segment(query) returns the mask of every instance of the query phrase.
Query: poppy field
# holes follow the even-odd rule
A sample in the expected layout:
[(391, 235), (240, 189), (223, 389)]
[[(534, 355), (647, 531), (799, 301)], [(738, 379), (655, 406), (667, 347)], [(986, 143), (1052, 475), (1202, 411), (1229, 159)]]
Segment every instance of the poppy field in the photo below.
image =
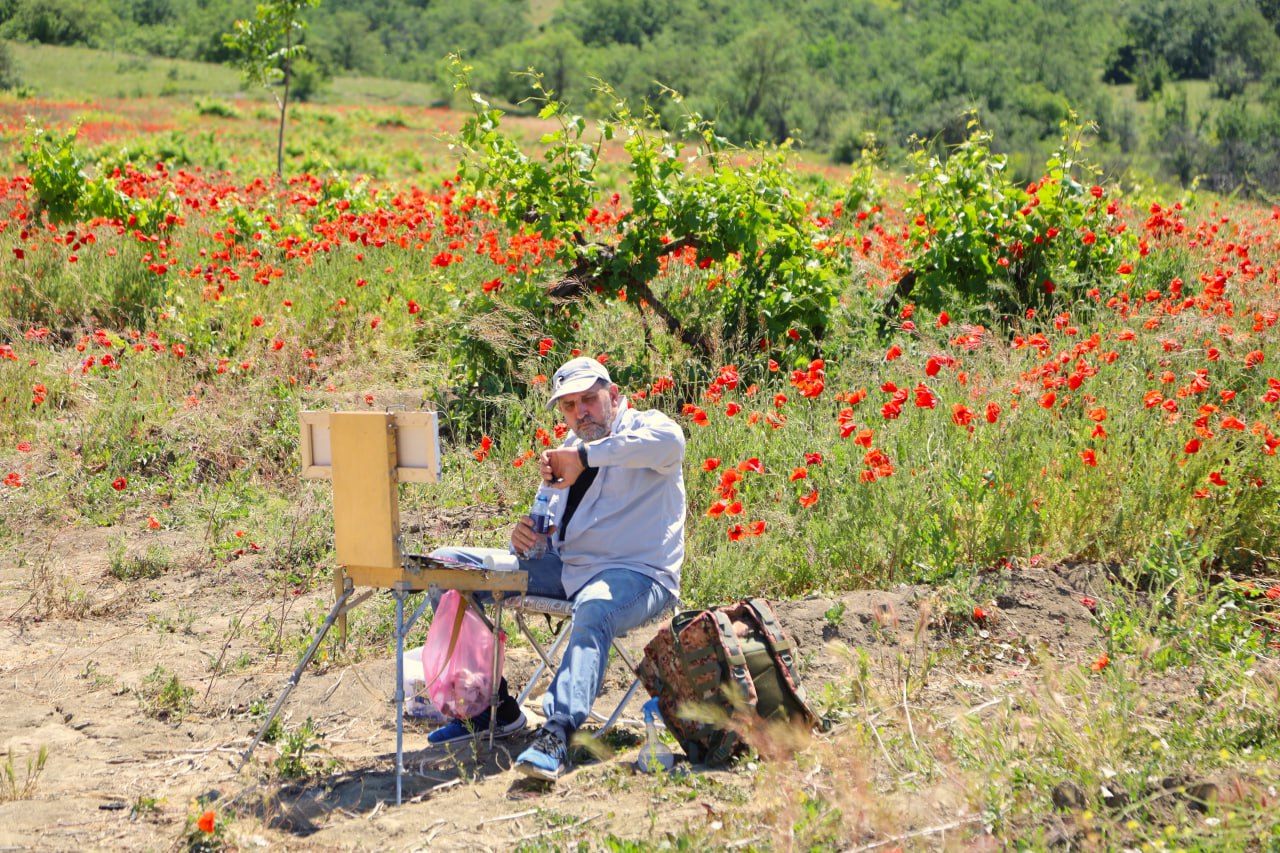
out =
[[(1280, 208), (1134, 186), (1059, 160), (1015, 185), (980, 132), (948, 164), (924, 150), (906, 179), (863, 166), (836, 169), (785, 151), (773, 185), (796, 216), (740, 239), (777, 265), (757, 280), (750, 251), (704, 238), (667, 250), (685, 219), (639, 202), (636, 147), (604, 140), (588, 177), (550, 186), (588, 188), (564, 219), (587, 244), (650, 250), (646, 292), (599, 277), (568, 299), (551, 295), (577, 261), (571, 239), (536, 224), (494, 166), (495, 135), (532, 156), (570, 142), (558, 116), (508, 118), (482, 148), (458, 144), (467, 115), (445, 109), (301, 107), (293, 117), (285, 178), (273, 176), (272, 116), (209, 101), (191, 108), (161, 101), (50, 103), (1, 99), (0, 111), (0, 543), (15, 562), (68, 530), (107, 530), (116, 581), (185, 570), (228, 579), (249, 567), (277, 592), (309, 603), (301, 625), (261, 621), (262, 650), (287, 656), (326, 608), (332, 557), (327, 487), (297, 480), (297, 414), (307, 408), (440, 410), (445, 454), (443, 484), (401, 489), (414, 546), (500, 543), (533, 494), (533, 458), (567, 429), (544, 406), (547, 376), (573, 354), (599, 358), (633, 406), (661, 408), (685, 427), (689, 541), (682, 596), (691, 606), (753, 595), (790, 599), (919, 584), (934, 590), (921, 626), (966, 647), (1008, 623), (999, 586), (1045, 566), (1097, 566), (1109, 576), (1105, 597), (1078, 597), (1097, 633), (1059, 673), (1113, 748), (1107, 756), (1071, 755), (1071, 736), (949, 732), (929, 756), (902, 729), (886, 748), (865, 720), (851, 732), (874, 761), (911, 752), (925, 778), (945, 764), (987, 776), (975, 795), (992, 817), (981, 832), (1036, 845), (1057, 781), (1101, 777), (1104, 764), (1135, 780), (1193, 768), (1239, 779), (1234, 817), (1189, 808), (1154, 819), (1088, 802), (1101, 813), (1083, 843), (1212, 848), (1216, 832), (1234, 841), (1276, 831), (1268, 817), (1280, 743), (1274, 724), (1280, 600)], [(1124, 733), (1137, 685), (1168, 673), (1197, 682), (1205, 702), (1131, 740)], [(69, 568), (32, 581), (24, 619), (81, 620), (93, 610), (88, 581)], [(385, 614), (352, 622), (356, 648), (383, 650), (390, 633)], [(759, 155), (735, 151), (719, 174), (722, 206)], [(822, 695), (830, 711), (870, 701), (854, 675)], [(639, 215), (672, 226), (647, 244), (630, 242)], [(813, 820), (804, 829), (821, 850), (832, 825)], [(194, 837), (214, 832), (214, 814), (200, 806)], [(786, 275), (795, 296), (773, 300)]]

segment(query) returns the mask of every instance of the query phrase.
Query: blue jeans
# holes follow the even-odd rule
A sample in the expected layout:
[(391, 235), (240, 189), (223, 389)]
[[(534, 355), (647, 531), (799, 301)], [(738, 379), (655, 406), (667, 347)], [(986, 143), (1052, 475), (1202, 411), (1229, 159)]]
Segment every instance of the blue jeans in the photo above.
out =
[[(548, 727), (568, 743), (573, 732), (585, 722), (602, 684), (613, 639), (656, 618), (674, 603), (674, 596), (654, 579), (624, 568), (603, 568), (573, 596), (573, 629), (543, 706)], [(567, 598), (560, 580), (561, 562), (557, 553), (551, 551), (537, 560), (519, 560), (521, 569), (528, 573), (528, 594), (562, 599)], [(507, 554), (506, 549), (464, 548), (442, 548), (433, 552), (432, 556), (480, 565), (486, 553)]]

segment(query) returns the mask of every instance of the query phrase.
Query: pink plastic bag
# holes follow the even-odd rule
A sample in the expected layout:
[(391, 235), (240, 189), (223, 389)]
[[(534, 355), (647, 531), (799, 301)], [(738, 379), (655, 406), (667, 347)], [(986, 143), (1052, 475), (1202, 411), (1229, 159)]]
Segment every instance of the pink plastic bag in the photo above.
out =
[[(489, 708), (493, 682), (493, 666), (494, 637), (479, 615), (468, 607), (457, 590), (447, 590), (442, 596), (426, 638), (422, 653), (423, 672), (427, 695), (440, 711), (451, 718), (468, 719)], [(498, 672), (501, 672), (506, 634), (500, 632)]]

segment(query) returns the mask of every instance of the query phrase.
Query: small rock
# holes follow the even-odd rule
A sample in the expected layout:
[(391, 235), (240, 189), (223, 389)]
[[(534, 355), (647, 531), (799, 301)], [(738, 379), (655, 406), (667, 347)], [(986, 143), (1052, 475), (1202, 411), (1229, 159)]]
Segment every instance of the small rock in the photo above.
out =
[(1104, 787), (1102, 790), (1103, 798), (1103, 802), (1106, 807), (1112, 809), (1121, 809), (1127, 807), (1130, 802), (1130, 797), (1127, 792), (1121, 791), (1113, 792)]
[(1204, 813), (1208, 811), (1210, 804), (1216, 802), (1218, 795), (1217, 786), (1209, 781), (1187, 785), (1185, 793), (1188, 809)]
[(1086, 803), (1084, 791), (1077, 783), (1067, 780), (1056, 785), (1052, 793), (1052, 800), (1055, 808), (1061, 811), (1077, 811), (1085, 809)]

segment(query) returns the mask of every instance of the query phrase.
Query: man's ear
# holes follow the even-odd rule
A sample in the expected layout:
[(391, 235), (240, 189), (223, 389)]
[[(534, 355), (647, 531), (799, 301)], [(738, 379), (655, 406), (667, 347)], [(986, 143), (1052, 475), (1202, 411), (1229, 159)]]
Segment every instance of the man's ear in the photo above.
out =
[(621, 396), (619, 387), (615, 384), (611, 383), (609, 387), (609, 392), (612, 403), (616, 406), (619, 401)]

